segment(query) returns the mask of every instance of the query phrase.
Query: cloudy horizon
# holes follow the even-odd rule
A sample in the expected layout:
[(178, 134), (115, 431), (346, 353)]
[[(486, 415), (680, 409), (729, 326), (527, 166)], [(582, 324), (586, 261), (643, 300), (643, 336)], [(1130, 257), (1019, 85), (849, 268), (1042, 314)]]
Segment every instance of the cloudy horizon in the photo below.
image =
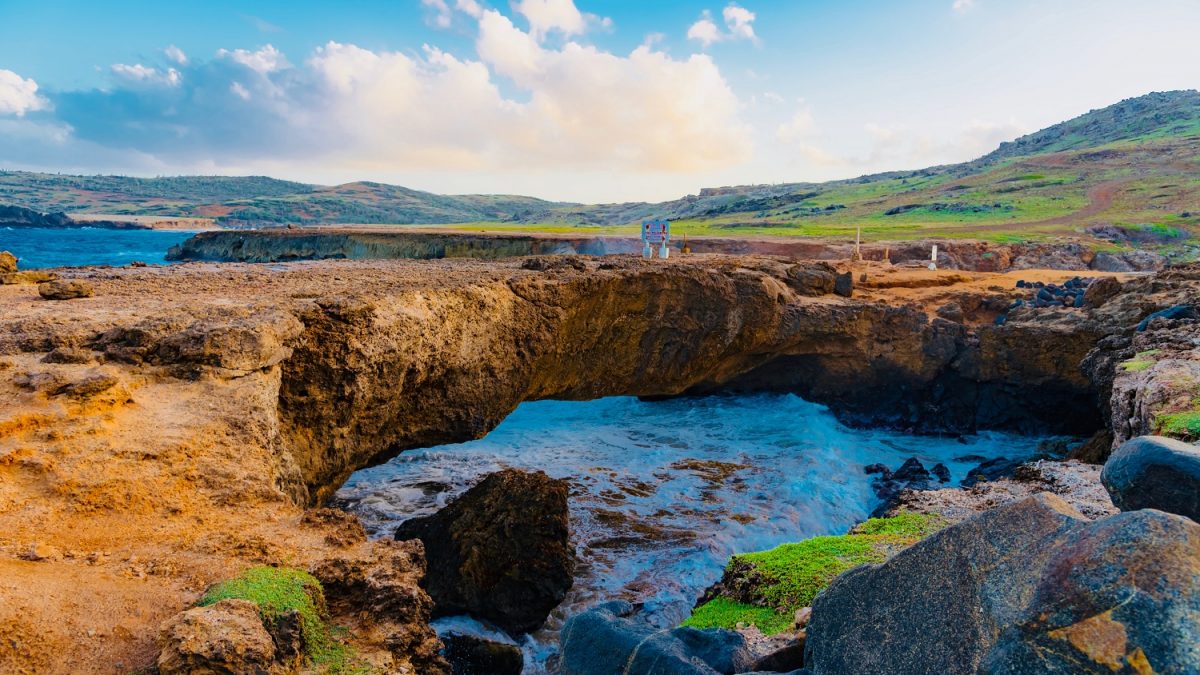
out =
[[(320, 184), (373, 180), (441, 193), (507, 193), (578, 202), (666, 200), (718, 185), (818, 181), (971, 160), (1012, 138), (1135, 95), (1200, 86), (1200, 60), (1189, 54), (1190, 36), (1200, 24), (1200, 2), (1156, 0), (1131, 7), (1116, 0), (923, 0), (900, 7), (872, 2), (678, 2), (647, 9), (631, 2), (573, 0), (411, 0), (344, 8), (261, 2), (251, 14), (224, 0), (191, 7), (132, 2), (103, 6), (64, 2), (53, 8), (11, 2), (0, 9), (0, 20), (17, 34), (0, 42), (0, 168), (73, 173), (265, 175)], [(106, 35), (66, 51), (56, 42)]]

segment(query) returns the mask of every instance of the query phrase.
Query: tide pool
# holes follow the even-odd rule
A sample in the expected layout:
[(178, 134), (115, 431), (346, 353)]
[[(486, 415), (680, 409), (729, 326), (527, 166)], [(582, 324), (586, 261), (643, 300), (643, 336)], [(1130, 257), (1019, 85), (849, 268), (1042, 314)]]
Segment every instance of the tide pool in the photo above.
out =
[(911, 456), (928, 466), (945, 463), (955, 486), (982, 458), (1035, 456), (1040, 439), (991, 432), (963, 438), (942, 438), (846, 428), (826, 408), (789, 395), (688, 398), (651, 402), (630, 398), (610, 398), (587, 402), (542, 401), (523, 404), (488, 436), (476, 441), (406, 452), (386, 464), (356, 472), (337, 494), (337, 503), (359, 515), (373, 537), (390, 536), (398, 522), (435, 511), (489, 473), (507, 467), (536, 470), (570, 481), (571, 535), (580, 560), (572, 590), (544, 627), (526, 640), (527, 672), (545, 672), (557, 647), (557, 631), (569, 616), (599, 602), (618, 598), (646, 604), (648, 613), (663, 628), (684, 620), (700, 593), (719, 578), (729, 556), (824, 534), (840, 534), (866, 518), (878, 503), (863, 467), (880, 462), (894, 469)]

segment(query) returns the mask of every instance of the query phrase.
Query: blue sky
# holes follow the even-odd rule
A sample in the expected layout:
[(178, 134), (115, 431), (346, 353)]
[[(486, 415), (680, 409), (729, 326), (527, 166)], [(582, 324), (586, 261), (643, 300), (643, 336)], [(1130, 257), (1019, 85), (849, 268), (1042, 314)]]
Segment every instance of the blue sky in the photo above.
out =
[(1200, 31), (1200, 3), (1193, 0), (1001, 0), (649, 2), (570, 0), (393, 0), (389, 2), (31, 2), (0, 0), (0, 168), (152, 175), (184, 173), (260, 173), (326, 184), (367, 178), (441, 192), (517, 193), (581, 201), (668, 199), (711, 185), (829, 179), (971, 159), (1010, 138), (1133, 95), (1200, 86), (1194, 36)]

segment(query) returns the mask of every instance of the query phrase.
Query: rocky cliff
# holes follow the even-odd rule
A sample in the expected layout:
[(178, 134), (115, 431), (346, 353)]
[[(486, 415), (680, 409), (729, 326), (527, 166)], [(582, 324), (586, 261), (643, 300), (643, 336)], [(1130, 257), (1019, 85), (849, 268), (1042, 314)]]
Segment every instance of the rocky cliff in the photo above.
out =
[[(31, 286), (0, 286), (0, 558), (0, 632), (13, 638), (0, 644), (0, 671), (85, 672), (152, 664), (156, 625), (194, 601), (207, 585), (252, 564), (279, 563), (324, 570), (331, 555), (364, 559), (377, 556), (354, 528), (336, 519), (306, 518), (302, 506), (318, 505), (353, 471), (412, 447), (482, 436), (523, 400), (621, 395), (658, 396), (766, 388), (794, 391), (831, 405), (844, 419), (934, 431), (1006, 428), (1091, 432), (1118, 413), (1108, 393), (1128, 390), (1126, 364), (1147, 338), (1164, 342), (1188, 324), (1187, 318), (1157, 318), (1136, 329), (1150, 313), (1195, 300), (1200, 274), (1189, 268), (1142, 279), (1096, 308), (1011, 308), (1018, 278), (1064, 281), (1070, 274), (1043, 272), (1006, 275), (908, 269), (867, 263), (851, 267), (764, 257), (699, 256), (656, 263), (629, 257), (469, 261), (377, 261), (73, 270), (62, 274), (91, 284), (93, 297), (48, 302)], [(405, 655), (388, 652), (389, 632), (370, 627), (370, 607), (340, 599), (333, 620), (363, 628), (362, 651), (400, 668)], [(1135, 413), (1155, 425), (1162, 405), (1147, 401)], [(1180, 342), (1171, 353), (1177, 362), (1191, 356)], [(396, 628), (420, 637), (420, 625)]]
[[(340, 227), (203, 232), (172, 248), (167, 259), (193, 261), (254, 262), (337, 259), (434, 259), (459, 257), (497, 259), (519, 256), (568, 254), (603, 255), (640, 252), (643, 244), (635, 237), (529, 233), (475, 232), (444, 230), (423, 230), (411, 227), (380, 226), (367, 228)], [(867, 261), (928, 262), (933, 244), (938, 246), (938, 265), (943, 268), (993, 272), (1033, 268), (1124, 272), (1162, 269), (1166, 259), (1150, 252), (1097, 253), (1083, 244), (1073, 242), (1001, 244), (961, 239), (878, 242), (862, 245), (860, 253)], [(852, 257), (854, 245), (799, 237), (749, 238), (698, 237), (687, 240), (691, 252), (736, 255), (776, 255), (808, 260), (845, 260)], [(685, 244), (679, 235), (671, 245), (678, 251)]]

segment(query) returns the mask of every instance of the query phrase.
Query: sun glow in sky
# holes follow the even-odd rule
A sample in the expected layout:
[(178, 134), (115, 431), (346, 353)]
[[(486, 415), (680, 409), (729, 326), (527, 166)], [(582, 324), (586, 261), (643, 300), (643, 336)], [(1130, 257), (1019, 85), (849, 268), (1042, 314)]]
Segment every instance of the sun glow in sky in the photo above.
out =
[(1200, 88), (1195, 36), (1200, 30), (1200, 3), (1195, 0), (836, 0), (638, 1), (626, 0), (390, 0), (386, 2), (108, 2), (0, 0), (0, 168), (84, 173), (167, 174), (260, 174), (318, 183), (376, 180), (437, 192), (515, 193), (586, 202), (672, 199), (714, 185), (822, 180), (972, 159), (1019, 135), (1150, 90)]

